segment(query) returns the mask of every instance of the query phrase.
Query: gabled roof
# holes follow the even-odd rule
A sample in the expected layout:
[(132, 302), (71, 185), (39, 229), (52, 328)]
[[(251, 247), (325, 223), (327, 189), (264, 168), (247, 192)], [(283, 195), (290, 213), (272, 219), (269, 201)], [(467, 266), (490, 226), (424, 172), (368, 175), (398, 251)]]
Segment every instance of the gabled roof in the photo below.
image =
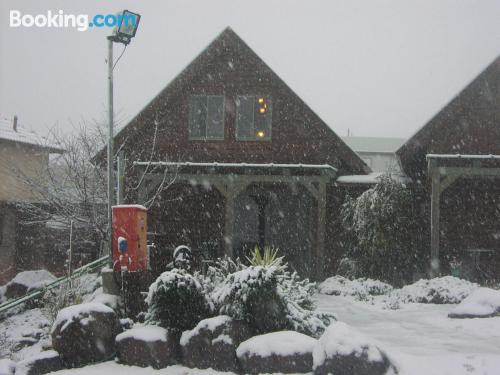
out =
[(414, 135), (403, 145), (397, 150), (404, 172), (413, 177), (425, 176), (426, 170), (425, 154), (477, 154), (481, 155), (500, 154), (500, 57), (498, 57)]
[(350, 148), (356, 152), (377, 153), (394, 153), (402, 146), (406, 139), (402, 138), (382, 137), (366, 137), (349, 136), (345, 137), (342, 137), (342, 139)]
[[(343, 161), (359, 173), (367, 173), (369, 169), (354, 151), (349, 148), (307, 105), (276, 75), (232, 29), (228, 27), (220, 34), (175, 78), (157, 95), (123, 128), (118, 133), (115, 137), (115, 148), (131, 139), (135, 139), (147, 125), (151, 125), (160, 118), (164, 118), (179, 93), (190, 89), (193, 85), (199, 83), (195, 80), (200, 77), (200, 73), (205, 73), (216, 57), (227, 54), (243, 54), (260, 67), (273, 80), (279, 83), (280, 87), (290, 93), (303, 104), (306, 111), (312, 122), (320, 124), (321, 131), (328, 134), (328, 139), (334, 139), (335, 149), (341, 156)], [(101, 150), (94, 160), (104, 160), (105, 150)]]
[(40, 136), (34, 132), (27, 130), (20, 126), (15, 130), (10, 126), (0, 124), (0, 141), (5, 141), (23, 144), (45, 150), (52, 153), (62, 153), (64, 150), (57, 146), (52, 144), (45, 138)]

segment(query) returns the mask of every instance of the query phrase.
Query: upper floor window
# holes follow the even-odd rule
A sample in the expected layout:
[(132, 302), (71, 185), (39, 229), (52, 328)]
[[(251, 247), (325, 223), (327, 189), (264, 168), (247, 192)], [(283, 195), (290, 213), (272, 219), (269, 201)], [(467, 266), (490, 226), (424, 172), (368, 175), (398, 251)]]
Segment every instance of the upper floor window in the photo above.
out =
[(190, 98), (189, 121), (189, 139), (209, 139), (220, 140), (224, 139), (224, 95), (195, 95)]
[(236, 130), (236, 140), (271, 140), (272, 122), (272, 102), (270, 96), (260, 95), (242, 95), (237, 97), (236, 104), (237, 109)]

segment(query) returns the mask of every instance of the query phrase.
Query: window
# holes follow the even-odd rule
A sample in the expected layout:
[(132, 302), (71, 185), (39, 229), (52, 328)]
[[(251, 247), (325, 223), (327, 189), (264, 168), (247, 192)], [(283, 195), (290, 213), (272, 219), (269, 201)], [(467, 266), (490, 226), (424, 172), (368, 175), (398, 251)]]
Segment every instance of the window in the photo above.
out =
[(237, 140), (271, 140), (272, 120), (272, 102), (270, 96), (258, 95), (243, 95), (237, 97), (236, 104), (237, 108), (236, 131), (236, 136)]
[(224, 96), (220, 95), (196, 95), (191, 97), (190, 102), (189, 125), (189, 139), (224, 139)]

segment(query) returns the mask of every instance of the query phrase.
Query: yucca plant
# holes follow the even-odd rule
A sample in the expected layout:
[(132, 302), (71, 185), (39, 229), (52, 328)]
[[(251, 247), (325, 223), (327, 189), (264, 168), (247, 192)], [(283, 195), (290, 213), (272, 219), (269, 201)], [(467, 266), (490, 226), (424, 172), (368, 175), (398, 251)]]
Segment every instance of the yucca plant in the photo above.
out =
[(262, 253), (258, 246), (256, 246), (251, 254), (251, 257), (246, 257), (251, 266), (259, 266), (268, 267), (275, 266), (276, 268), (280, 268), (284, 267), (283, 261), (284, 257), (282, 256), (278, 257), (278, 253), (279, 249), (266, 246)]

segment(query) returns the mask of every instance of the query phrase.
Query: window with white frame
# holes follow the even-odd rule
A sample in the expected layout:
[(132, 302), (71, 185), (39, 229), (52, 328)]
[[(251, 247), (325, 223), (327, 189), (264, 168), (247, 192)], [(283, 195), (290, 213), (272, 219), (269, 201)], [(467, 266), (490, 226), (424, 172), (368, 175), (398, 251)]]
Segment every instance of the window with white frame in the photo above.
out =
[(239, 95), (236, 100), (237, 113), (236, 124), (236, 139), (244, 141), (267, 140), (271, 140), (272, 124), (272, 101), (270, 96), (266, 95)]
[(190, 97), (189, 120), (189, 139), (198, 140), (220, 140), (224, 139), (224, 95), (194, 95)]

